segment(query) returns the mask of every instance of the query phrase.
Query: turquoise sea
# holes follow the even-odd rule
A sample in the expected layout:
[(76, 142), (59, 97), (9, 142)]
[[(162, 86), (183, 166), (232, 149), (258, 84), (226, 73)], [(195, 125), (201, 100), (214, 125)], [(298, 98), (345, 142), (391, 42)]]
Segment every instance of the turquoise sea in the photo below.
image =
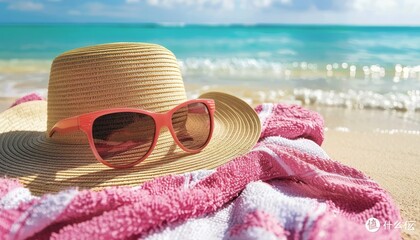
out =
[(178, 59), (187, 86), (200, 86), (204, 89), (221, 88), (231, 89), (237, 87), (249, 101), (269, 101), (283, 99), (308, 103), (356, 108), (392, 109), (407, 111), (420, 111), (420, 27), (374, 27), (338, 26), (261, 25), (195, 25), (175, 24), (171, 25), (153, 24), (38, 24), (12, 25), (0, 25), (0, 97), (16, 97), (28, 92), (34, 91), (46, 94), (49, 67), (53, 58), (62, 52), (79, 47), (96, 44), (114, 42), (149, 42), (161, 44), (174, 52)]

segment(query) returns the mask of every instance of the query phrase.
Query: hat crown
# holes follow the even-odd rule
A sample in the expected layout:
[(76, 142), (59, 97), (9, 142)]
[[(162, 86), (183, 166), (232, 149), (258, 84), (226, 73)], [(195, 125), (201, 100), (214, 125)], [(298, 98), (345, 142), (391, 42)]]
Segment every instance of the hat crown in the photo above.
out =
[[(48, 113), (47, 130), (51, 129), (59, 120), (70, 117), (103, 109), (122, 107), (138, 108), (156, 112), (165, 112), (186, 100), (186, 94), (178, 63), (173, 53), (160, 45), (143, 43), (112, 43), (80, 48), (66, 52), (55, 58), (52, 64), (48, 89)], [(78, 143), (86, 141), (86, 136), (80, 132), (67, 136), (57, 134), (53, 139), (65, 143)]]

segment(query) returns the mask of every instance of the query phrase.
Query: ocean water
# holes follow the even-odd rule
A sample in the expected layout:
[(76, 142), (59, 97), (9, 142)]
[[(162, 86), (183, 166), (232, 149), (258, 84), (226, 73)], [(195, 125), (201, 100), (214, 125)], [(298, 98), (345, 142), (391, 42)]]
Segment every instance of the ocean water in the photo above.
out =
[(46, 95), (49, 69), (52, 59), (62, 52), (79, 47), (96, 44), (114, 42), (149, 42), (161, 44), (171, 50), (177, 56), (190, 96), (195, 97), (200, 91), (223, 89), (229, 89), (252, 103), (283, 100), (300, 102), (306, 104), (335, 106), (362, 109), (368, 108), (414, 112), (420, 110), (420, 27), (373, 27), (339, 26), (237, 25), (216, 26), (204, 25), (118, 24), (39, 24), (37, 25), (0, 25), (0, 97), (12, 98), (34, 91)]

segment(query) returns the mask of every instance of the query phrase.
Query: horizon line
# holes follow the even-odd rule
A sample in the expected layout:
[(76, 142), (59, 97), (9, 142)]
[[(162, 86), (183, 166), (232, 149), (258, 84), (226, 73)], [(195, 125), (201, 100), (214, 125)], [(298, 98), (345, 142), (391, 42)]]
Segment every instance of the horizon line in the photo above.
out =
[(322, 23), (262, 23), (264, 22), (258, 23), (197, 23), (175, 22), (0, 22), (0, 25), (137, 25), (150, 26), (173, 27), (198, 26), (215, 27), (232, 27), (236, 26), (241, 27), (256, 27), (285, 26), (283, 27), (291, 26), (314, 27), (378, 27), (402, 27), (415, 28), (420, 27), (420, 25), (375, 25), (371, 24), (367, 25), (359, 24), (344, 24)]

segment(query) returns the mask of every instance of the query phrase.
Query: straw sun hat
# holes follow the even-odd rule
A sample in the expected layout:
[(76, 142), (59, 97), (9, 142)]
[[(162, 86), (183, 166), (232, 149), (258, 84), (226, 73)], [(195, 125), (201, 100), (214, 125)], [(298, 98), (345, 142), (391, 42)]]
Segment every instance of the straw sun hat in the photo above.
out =
[(182, 173), (202, 169), (213, 169), (250, 150), (260, 136), (260, 124), (258, 116), (248, 104), (237, 98), (228, 94), (212, 92), (204, 94), (198, 98), (214, 99), (216, 107), (213, 136), (209, 144), (201, 152), (193, 154), (182, 151), (175, 143), (169, 131), (165, 127), (160, 133), (157, 144), (150, 156), (136, 166), (125, 169), (110, 168), (97, 161), (89, 146), (87, 136), (81, 130), (68, 134), (55, 134), (50, 138), (47, 133), (59, 120), (70, 117), (103, 109), (122, 107), (137, 108), (160, 113), (168, 111), (179, 104), (187, 100), (183, 82), (175, 56), (167, 49), (159, 45), (140, 43), (112, 43), (76, 49), (62, 54), (55, 59), (52, 64), (48, 89), (48, 101), (34, 101), (21, 104), (0, 113), (0, 177), (17, 178), (35, 193), (53, 192), (76, 186), (83, 188), (98, 189), (109, 186), (135, 185), (158, 176)]

